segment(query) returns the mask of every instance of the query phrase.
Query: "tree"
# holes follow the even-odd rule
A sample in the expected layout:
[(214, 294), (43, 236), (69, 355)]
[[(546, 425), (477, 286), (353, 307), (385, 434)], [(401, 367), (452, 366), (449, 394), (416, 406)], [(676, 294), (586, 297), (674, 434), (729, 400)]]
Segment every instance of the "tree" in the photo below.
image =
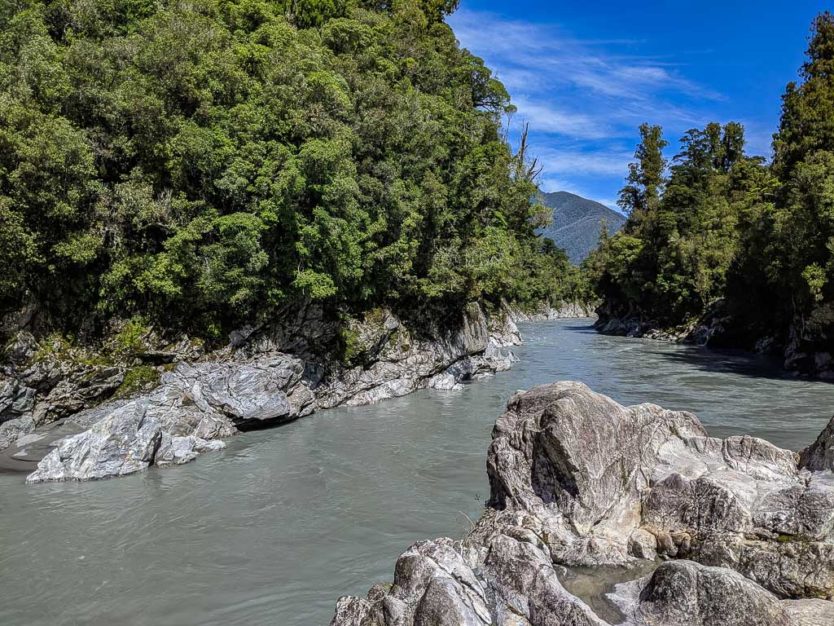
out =
[(636, 162), (630, 164), (626, 185), (620, 192), (618, 204), (629, 216), (633, 216), (631, 222), (633, 227), (648, 213), (656, 208), (661, 194), (664, 182), (664, 175), (667, 163), (663, 156), (663, 151), (669, 143), (662, 138), (662, 130), (660, 126), (654, 126), (644, 123), (639, 128), (641, 140), (635, 152)]

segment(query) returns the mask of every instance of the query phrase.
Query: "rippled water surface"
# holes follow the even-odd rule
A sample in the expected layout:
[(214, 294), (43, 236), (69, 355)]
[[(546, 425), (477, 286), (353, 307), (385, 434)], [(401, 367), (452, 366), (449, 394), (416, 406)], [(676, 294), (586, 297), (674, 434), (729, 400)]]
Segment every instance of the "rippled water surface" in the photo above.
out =
[(718, 354), (654, 342), (595, 335), (586, 321), (569, 320), (521, 326), (527, 344), (516, 351), (522, 361), (511, 371), (453, 392), (423, 392), (370, 407), (330, 410), (279, 429), (244, 434), (230, 441), (226, 451), (203, 456), (186, 466), (100, 482), (25, 486), (21, 474), (0, 474), (0, 624), (270, 624), (289, 626), (328, 624), (336, 598), (344, 594), (363, 594), (373, 583), (390, 579), (395, 558), (413, 541), (438, 535), (461, 536), (479, 514), (488, 491), (484, 467), (491, 426), (513, 391), (560, 379), (578, 379), (624, 403), (651, 402), (696, 412), (714, 436), (751, 433), (796, 450), (811, 442), (834, 412), (834, 385), (783, 378), (771, 363), (750, 356)]

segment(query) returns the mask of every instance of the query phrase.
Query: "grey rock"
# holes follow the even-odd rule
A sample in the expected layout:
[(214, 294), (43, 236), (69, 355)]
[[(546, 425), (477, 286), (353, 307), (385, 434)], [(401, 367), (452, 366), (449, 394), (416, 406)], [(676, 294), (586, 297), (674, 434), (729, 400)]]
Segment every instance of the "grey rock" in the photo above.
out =
[(629, 561), (629, 537), (640, 526), (642, 507), (641, 495), (649, 489), (650, 467), (656, 462), (661, 444), (673, 438), (703, 436), (705, 432), (695, 416), (687, 413), (667, 411), (652, 404), (626, 408), (578, 383), (560, 383), (534, 389), (514, 397), (508, 405), (508, 411), (496, 422), (487, 462), (491, 488), (490, 503), (497, 508), (526, 511), (538, 517), (550, 536), (556, 561), (569, 565), (619, 564)]
[(579, 302), (569, 302), (560, 304), (556, 307), (550, 306), (545, 306), (529, 311), (524, 311), (520, 309), (507, 306), (511, 314), (513, 320), (517, 322), (542, 321), (558, 319), (573, 319), (596, 318), (596, 313), (592, 304)]
[(834, 471), (834, 417), (820, 434), (815, 442), (800, 453), (800, 467), (813, 471)]
[(14, 444), (20, 436), (28, 434), (35, 430), (35, 423), (31, 417), (27, 416), (6, 421), (0, 424), (0, 450), (4, 450)]
[(36, 390), (26, 386), (19, 380), (12, 377), (0, 380), (0, 423), (10, 419), (14, 419), (32, 411), (35, 404)]
[(397, 560), (393, 585), (388, 590), (378, 587), (371, 590), (367, 599), (342, 597), (330, 626), (429, 626), (544, 625), (601, 626), (606, 623), (596, 617), (587, 605), (567, 592), (559, 581), (555, 570), (546, 553), (534, 545), (503, 535), (493, 537), (487, 549), (478, 550), (447, 538), (417, 543)]
[[(489, 319), (477, 304), (469, 305), (457, 329), (437, 331), (434, 338), (416, 339), (390, 311), (377, 310), (351, 327), (357, 335), (363, 364), (350, 367), (324, 364), (276, 351), (276, 346), (291, 345), (305, 352), (332, 330), (313, 307), (269, 334), (262, 329), (245, 329), (232, 338), (238, 347), (216, 352), (214, 361), (180, 362), (162, 377), (160, 386), (131, 400), (143, 408), (147, 419), (159, 425), (161, 445), (149, 461), (172, 466), (193, 460), (199, 453), (217, 446), (216, 440), (229, 437), (241, 430), (284, 423), (310, 414), (318, 409), (341, 405), (363, 405), (428, 387), (455, 389), (458, 383), (509, 368), (516, 360), (506, 346), (519, 342), (517, 329), (508, 315)], [(85, 430), (120, 428), (110, 417), (125, 411), (130, 402), (122, 399), (100, 403), (122, 380), (121, 368), (73, 368), (65, 362), (47, 360), (32, 364), (25, 373), (0, 387), (0, 405), (14, 419), (13, 407), (28, 407), (28, 399), (38, 394), (31, 411), (34, 428), (62, 419)], [(96, 478), (109, 468), (116, 476), (125, 473), (112, 457), (120, 452), (58, 442), (58, 455), (49, 453), (32, 479)], [(20, 435), (33, 430), (29, 422), (12, 419), (9, 427), (0, 428), (0, 446), (8, 446)], [(185, 355), (192, 345), (184, 339), (153, 358), (165, 360), (169, 354)], [(75, 469), (83, 453), (101, 456), (98, 470)], [(293, 327), (307, 322), (310, 327)]]
[(269, 358), (261, 358), (245, 363), (210, 363), (194, 365), (180, 364), (172, 376), (166, 377), (166, 381), (188, 391), (218, 412), (227, 416), (238, 425), (284, 421), (298, 416), (309, 402), (294, 406), (286, 393), (300, 383), (304, 372), (304, 364), (299, 359), (280, 354)]
[(515, 357), (505, 348), (518, 342), (517, 329), (509, 316), (502, 313), (499, 321), (489, 320), (478, 304), (470, 304), (466, 308), (461, 322), (455, 331), (437, 329), (432, 339), (416, 338), (387, 311), (378, 311), (374, 316), (378, 329), (375, 333), (361, 325), (352, 327), (359, 337), (359, 351), (365, 364), (352, 367), (338, 367), (328, 373), (315, 389), (318, 407), (327, 408), (341, 405), (358, 406), (408, 394), (422, 388), (455, 389), (458, 383), (507, 369), (515, 362)]
[(782, 601), (782, 605), (786, 610), (793, 626), (818, 626), (834, 624), (834, 602), (817, 599), (804, 599), (800, 600), (788, 600)]
[(121, 384), (124, 378), (124, 369), (116, 367), (94, 367), (81, 369), (62, 379), (49, 391), (44, 398), (39, 400), (33, 411), (33, 418), (37, 424), (47, 424), (95, 405), (111, 395)]
[(158, 422), (146, 415), (146, 402), (137, 401), (123, 405), (82, 433), (61, 440), (55, 449), (40, 462), (38, 469), (27, 477), (27, 482), (33, 483), (49, 481), (80, 480), (98, 479), (129, 474), (145, 469), (152, 463), (161, 439), (162, 431)]
[(614, 595), (628, 619), (627, 624), (651, 626), (746, 626), (752, 624), (759, 626), (790, 626), (792, 622), (788, 611), (777, 597), (739, 574), (724, 568), (707, 567), (690, 561), (663, 562), (651, 576), (635, 584), (628, 583), (631, 593), (620, 590), (621, 596)]
[(10, 362), (16, 365), (21, 365), (32, 359), (36, 352), (38, 346), (35, 338), (29, 331), (21, 330), (15, 334), (5, 347), (4, 352), (5, 358)]
[[(542, 386), (515, 395), (495, 426), (486, 464), (492, 493), (486, 510), (464, 541), (439, 540), (415, 545), (398, 560), (394, 584), (390, 589), (375, 587), (365, 599), (342, 599), (332, 625), (405, 626), (422, 623), (491, 624), (605, 624), (585, 603), (566, 591), (558, 579), (560, 566), (633, 565), (667, 559), (651, 576), (619, 586), (612, 596), (633, 625), (828, 624), (831, 620), (834, 592), (834, 474), (827, 469), (811, 472), (799, 463), (799, 455), (753, 437), (710, 438), (695, 416), (648, 404), (625, 407), (577, 382)], [(803, 461), (827, 446), (827, 430)]]
[(161, 442), (154, 458), (155, 464), (161, 467), (169, 465), (177, 465), (187, 463), (197, 458), (200, 453), (210, 451), (217, 451), (225, 448), (225, 442), (218, 440), (209, 441), (193, 435), (181, 437), (174, 437), (163, 431)]
[[(655, 551), (668, 557), (685, 557), (737, 569), (770, 590), (786, 596), (830, 596), (834, 588), (834, 560), (831, 553), (834, 524), (834, 483), (828, 474), (809, 474), (798, 467), (796, 454), (753, 437), (709, 438), (695, 416), (650, 405), (624, 407), (578, 383), (560, 383), (534, 389), (514, 398), (496, 425), (487, 463), (491, 486), (491, 506), (506, 512), (493, 518), (482, 535), (513, 523), (513, 514), (524, 513), (547, 540), (554, 562), (570, 565), (623, 564), (634, 557), (653, 558)], [(647, 537), (647, 532), (655, 537), (655, 546)]]

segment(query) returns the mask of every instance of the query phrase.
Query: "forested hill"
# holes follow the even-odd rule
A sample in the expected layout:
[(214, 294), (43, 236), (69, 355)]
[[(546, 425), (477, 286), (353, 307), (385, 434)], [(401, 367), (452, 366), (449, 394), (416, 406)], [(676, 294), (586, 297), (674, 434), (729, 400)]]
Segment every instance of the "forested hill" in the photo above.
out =
[(539, 231), (543, 236), (551, 239), (561, 248), (565, 250), (571, 262), (575, 264), (581, 263), (599, 244), (601, 228), (605, 227), (608, 234), (612, 235), (620, 229), (625, 221), (625, 217), (602, 204), (568, 192), (539, 193), (539, 201), (545, 206), (552, 210), (552, 223)]
[(236, 324), (267, 318), (281, 307), (302, 301), (319, 301), (330, 311), (360, 311), (375, 306), (452, 308), (469, 299), (533, 301), (554, 296), (566, 268), (564, 256), (535, 237), (534, 177), (523, 150), (515, 155), (500, 133), (500, 118), (511, 105), (507, 92), (480, 60), (461, 48), (443, 18), (456, 7), (454, 0), (403, 0), (393, 3), (364, 0), (51, 0), (0, 2), (0, 309), (5, 315), (24, 310), (36, 326), (93, 332), (110, 318), (138, 316), (162, 325), (220, 337)]
[(739, 123), (715, 124), (688, 131), (681, 141), (681, 150), (668, 165), (663, 150), (668, 145), (659, 126), (642, 125), (641, 139), (619, 203), (630, 215), (622, 232), (604, 242), (588, 262), (592, 281), (603, 302), (602, 318), (631, 318), (643, 324), (668, 327), (691, 322), (706, 314), (713, 327), (715, 341), (734, 346), (781, 351), (789, 368), (834, 378), (834, 116), (834, 16), (827, 11), (815, 19), (799, 83), (790, 82), (783, 97), (781, 122), (773, 140), (773, 161), (745, 154), (744, 128)]

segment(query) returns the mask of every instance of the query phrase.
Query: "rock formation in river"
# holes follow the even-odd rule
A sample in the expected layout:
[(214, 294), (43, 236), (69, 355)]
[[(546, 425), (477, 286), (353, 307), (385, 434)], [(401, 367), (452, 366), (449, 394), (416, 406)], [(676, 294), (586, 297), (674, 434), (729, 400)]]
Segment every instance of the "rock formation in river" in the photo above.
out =
[(389, 311), (379, 310), (350, 324), (350, 364), (322, 356), (315, 345), (332, 330), (319, 318), (304, 317), (279, 327), (239, 332), (225, 351), (167, 366), (158, 388), (130, 397), (101, 402), (125, 377), (118, 370), (104, 372), (81, 366), (66, 372), (51, 360), (38, 361), (20, 370), (9, 370), (0, 385), (0, 407), (10, 418), (0, 425), (0, 449), (25, 456), (27, 447), (48, 435), (44, 430), (57, 420), (75, 433), (59, 439), (27, 480), (33, 482), (56, 480), (82, 480), (125, 475), (156, 465), (182, 464), (193, 459), (200, 453), (225, 447), (221, 440), (243, 430), (287, 422), (326, 407), (367, 404), (424, 388), (454, 389), (460, 382), (510, 368), (516, 358), (506, 348), (521, 341), (516, 327), (506, 311), (489, 318), (478, 304), (468, 305), (461, 321), (450, 328), (436, 328), (429, 334), (417, 335)]
[(671, 625), (834, 624), (834, 474), (825, 463), (831, 447), (831, 426), (802, 457), (754, 437), (710, 438), (694, 414), (665, 410), (651, 403), (626, 408), (578, 383), (564, 382), (540, 387), (515, 395), (495, 426), (486, 464), (492, 490), (488, 507), (472, 531), (461, 541), (441, 539), (417, 543), (398, 559), (392, 586), (375, 586), (365, 598), (341, 598), (331, 626), (490, 625), (606, 625), (585, 602), (566, 591), (559, 579), (560, 568), (568, 566), (629, 566), (644, 561), (663, 561), (651, 576), (618, 586), (612, 597), (629, 624)]

